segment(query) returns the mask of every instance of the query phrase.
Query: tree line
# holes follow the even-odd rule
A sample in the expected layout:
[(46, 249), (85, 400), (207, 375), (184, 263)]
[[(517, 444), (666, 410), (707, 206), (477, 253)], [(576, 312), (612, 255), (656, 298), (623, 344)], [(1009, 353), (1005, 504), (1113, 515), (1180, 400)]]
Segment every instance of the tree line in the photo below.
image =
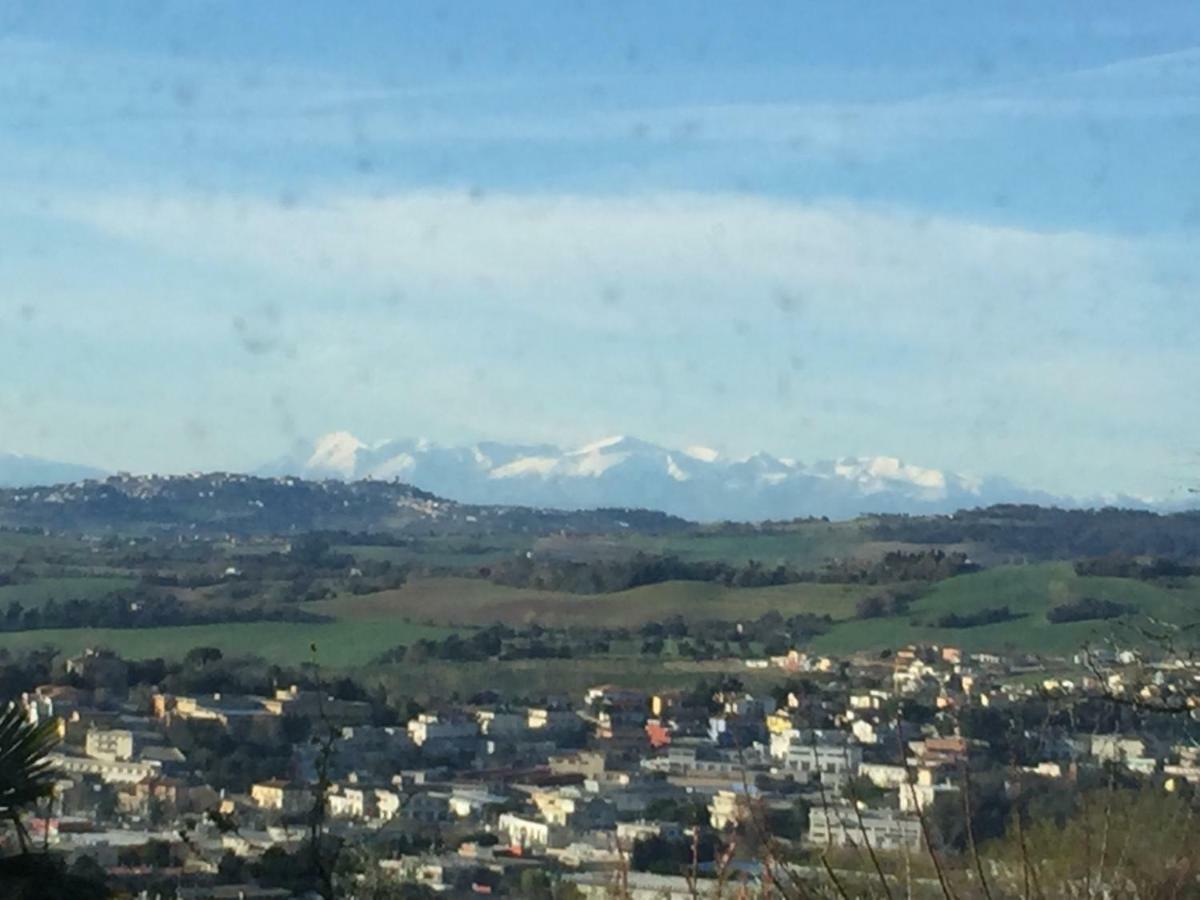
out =
[(147, 593), (121, 591), (96, 599), (71, 598), (61, 601), (51, 598), (41, 604), (26, 606), (17, 600), (10, 601), (0, 619), (0, 631), (10, 632), (49, 629), (92, 628), (136, 629), (168, 626), (267, 621), (318, 623), (332, 621), (329, 617), (286, 606), (205, 606), (184, 603), (172, 595), (163, 596)]

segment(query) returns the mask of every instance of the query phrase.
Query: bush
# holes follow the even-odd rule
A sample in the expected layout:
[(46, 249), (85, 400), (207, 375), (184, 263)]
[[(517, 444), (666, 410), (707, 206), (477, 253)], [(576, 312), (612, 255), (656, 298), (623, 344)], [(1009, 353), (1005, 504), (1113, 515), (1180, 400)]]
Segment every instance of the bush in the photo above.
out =
[(1046, 617), (1049, 622), (1055, 624), (1091, 620), (1116, 618), (1133, 612), (1133, 608), (1125, 604), (1100, 598), (1085, 597), (1077, 600), (1064, 602), (1047, 611)]
[(934, 627), (943, 628), (956, 628), (961, 629), (978, 627), (1008, 621), (1022, 617), (1018, 614), (1014, 614), (1006, 604), (1005, 606), (984, 609), (971, 613), (951, 613), (941, 616), (932, 623)]

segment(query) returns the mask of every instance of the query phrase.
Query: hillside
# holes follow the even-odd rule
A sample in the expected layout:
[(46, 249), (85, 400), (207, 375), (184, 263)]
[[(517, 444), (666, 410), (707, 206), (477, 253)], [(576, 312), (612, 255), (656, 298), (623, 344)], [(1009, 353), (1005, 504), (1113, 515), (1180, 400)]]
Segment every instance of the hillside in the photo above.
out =
[(0, 527), (76, 532), (223, 534), (263, 535), (300, 533), (318, 530), (384, 531), (402, 533), (520, 533), (549, 534), (567, 531), (602, 533), (633, 529), (650, 533), (683, 529), (685, 521), (661, 513), (623, 509), (605, 509), (571, 512), (502, 506), (474, 506), (450, 501), (396, 481), (309, 481), (288, 477), (271, 478), (221, 473), (181, 476), (120, 476), (45, 487), (0, 490)]
[[(1064, 510), (1027, 506), (996, 507), (937, 517), (868, 517), (842, 523), (808, 519), (754, 524), (696, 525), (661, 513), (631, 510), (560, 511), (458, 504), (397, 482), (342, 482), (213, 474), (168, 478), (119, 477), (47, 488), (0, 491), (0, 650), (25, 651), (48, 645), (64, 652), (102, 643), (134, 656), (180, 655), (198, 644), (296, 662), (314, 642), (330, 665), (371, 665), (400, 645), (479, 633), (497, 625), (519, 632), (492, 668), (530, 665), (529, 653), (568, 652), (581, 664), (620, 671), (653, 664), (679, 670), (744, 667), (742, 661), (797, 646), (824, 652), (881, 651), (915, 641), (1062, 655), (1107, 637), (1138, 644), (1147, 617), (1183, 626), (1200, 620), (1200, 517), (1117, 510)], [(444, 667), (457, 659), (455, 648), (422, 650)]]

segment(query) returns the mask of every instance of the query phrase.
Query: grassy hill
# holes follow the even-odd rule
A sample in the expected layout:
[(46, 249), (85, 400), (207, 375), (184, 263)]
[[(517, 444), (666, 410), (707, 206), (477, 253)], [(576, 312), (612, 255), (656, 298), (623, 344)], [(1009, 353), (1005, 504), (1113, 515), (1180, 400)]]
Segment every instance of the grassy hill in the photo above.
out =
[(384, 619), (398, 617), (444, 625), (485, 625), (497, 622), (513, 625), (539, 624), (546, 626), (634, 627), (680, 614), (686, 621), (755, 619), (772, 610), (787, 616), (804, 613), (844, 618), (852, 616), (857, 599), (874, 589), (859, 585), (830, 585), (805, 583), (759, 588), (730, 588), (707, 582), (667, 582), (613, 593), (582, 595), (508, 587), (478, 579), (456, 578), (425, 578), (412, 581), (401, 589), (360, 596), (345, 596), (304, 605), (311, 612), (353, 619)]
[[(335, 666), (361, 666), (394, 645), (497, 622), (520, 626), (536, 623), (547, 627), (633, 627), (679, 615), (689, 622), (754, 620), (766, 613), (827, 615), (834, 621), (830, 631), (813, 639), (811, 650), (843, 654), (861, 650), (880, 650), (920, 641), (958, 645), (967, 649), (1067, 654), (1110, 635), (1135, 644), (1140, 636), (1127, 619), (1051, 624), (1045, 615), (1054, 605), (1086, 597), (1115, 601), (1133, 607), (1139, 614), (1181, 624), (1200, 620), (1200, 579), (1186, 579), (1171, 587), (1131, 579), (1077, 576), (1068, 562), (1002, 567), (940, 581), (902, 615), (865, 620), (854, 618), (858, 599), (881, 588), (859, 585), (805, 583), (761, 588), (731, 588), (704, 582), (670, 582), (607, 594), (583, 595), (515, 588), (463, 577), (417, 578), (399, 589), (357, 596), (346, 592), (332, 599), (302, 604), (302, 609), (334, 618), (330, 623), (263, 622), (137, 629), (48, 629), (0, 634), (0, 649), (19, 650), (51, 645), (71, 653), (93, 645), (109, 646), (131, 657), (179, 656), (198, 645), (215, 646), (230, 654), (258, 654), (275, 663), (297, 663), (308, 659), (311, 641), (319, 645), (323, 662)], [(50, 579), (0, 590), (0, 597), (15, 590), (30, 604), (60, 592), (114, 587), (112, 578)], [(968, 628), (944, 628), (933, 625), (945, 613), (967, 613), (1003, 606), (1019, 617), (1008, 621)]]
[(130, 659), (160, 657), (169, 659), (182, 657), (192, 648), (202, 646), (217, 647), (227, 656), (255, 655), (281, 665), (300, 665), (311, 660), (310, 644), (317, 643), (320, 664), (335, 667), (352, 667), (366, 665), (377, 655), (397, 644), (406, 644), (424, 637), (439, 638), (448, 633), (447, 629), (413, 624), (399, 618), (377, 619), (362, 618), (341, 620), (326, 624), (258, 622), (134, 629), (47, 629), (0, 634), (0, 650), (19, 651), (51, 646), (71, 656), (88, 647), (107, 647)]
[[(104, 535), (0, 530), (0, 616), (16, 601), (26, 610), (44, 609), (50, 599), (104, 602), (124, 594), (179, 603), (181, 617), (154, 621), (212, 621), (221, 610), (316, 613), (332, 621), (264, 621), (143, 628), (38, 628), (0, 633), (0, 652), (52, 645), (68, 652), (103, 644), (133, 657), (182, 655), (196, 645), (212, 645), (232, 654), (256, 653), (275, 663), (302, 663), (315, 640), (325, 664), (359, 666), (397, 645), (499, 622), (555, 628), (633, 628), (679, 616), (689, 623), (754, 621), (766, 614), (828, 616), (833, 624), (810, 642), (813, 650), (836, 653), (892, 648), (920, 640), (972, 648), (1064, 654), (1111, 635), (1133, 644), (1140, 636), (1128, 619), (1146, 615), (1181, 624), (1200, 621), (1200, 578), (1078, 577), (1070, 561), (1047, 561), (1026, 551), (1088, 552), (1129, 545), (1195, 565), (1195, 516), (1162, 517), (1117, 511), (1069, 512), (1029, 508), (999, 509), (953, 517), (865, 519), (834, 523), (811, 519), (761, 525), (691, 526), (652, 515), (629, 526), (613, 512), (558, 514), (497, 508), (469, 522), (463, 507), (410, 506), (427, 499), (395, 485), (294, 485), (270, 480), (207, 476), (186, 485), (206, 492), (204, 513), (217, 522), (230, 509), (278, 503), (277, 515), (349, 516), (402, 502), (414, 528), (406, 532), (366, 534), (357, 528), (315, 535), (328, 546), (306, 555), (294, 531), (247, 535), (124, 534), (108, 528), (117, 510), (144, 524), (149, 513), (175, 524), (180, 509), (194, 513), (182, 479), (85, 487), (102, 491), (97, 514), (105, 523)], [(847, 583), (799, 582), (768, 587), (727, 587), (725, 581), (668, 581), (605, 593), (576, 593), (505, 586), (477, 576), (507, 561), (526, 558), (613, 569), (637, 555), (694, 563), (787, 566), (793, 578), (838, 578)], [(964, 553), (989, 569), (933, 583), (901, 615), (858, 619), (857, 605), (864, 597), (919, 587), (916, 583), (869, 586), (854, 580), (938, 576), (899, 570), (878, 577), (878, 562), (889, 550), (917, 554), (930, 547)], [(1045, 615), (1056, 605), (1085, 598), (1124, 604), (1137, 612), (1127, 618), (1052, 624)], [(613, 643), (612, 660), (587, 660), (588, 666), (607, 671), (683, 665), (669, 646), (660, 661), (640, 658), (641, 639)], [(978, 627), (937, 627), (939, 619), (1005, 607), (1016, 618)], [(769, 644), (761, 633), (752, 645), (719, 651), (753, 655)], [(553, 583), (579, 590), (575, 581), (530, 579), (511, 583)], [(124, 624), (118, 620), (78, 618), (69, 620)], [(662, 578), (689, 571), (674, 566)], [(542, 660), (547, 672), (563, 665)]]
[[(1138, 613), (1178, 624), (1200, 621), (1200, 580), (1190, 578), (1180, 587), (1169, 587), (1130, 579), (1077, 576), (1069, 562), (1019, 566), (1004, 566), (943, 581), (912, 605), (907, 614), (895, 617), (842, 622), (814, 641), (814, 648), (826, 652), (845, 652), (862, 649), (881, 649), (918, 641), (954, 644), (968, 649), (1013, 650), (1046, 653), (1070, 653), (1087, 643), (1113, 636), (1136, 643), (1139, 636), (1128, 620), (1099, 620), (1053, 624), (1046, 619), (1047, 610), (1059, 603), (1089, 597), (1119, 602), (1133, 607)], [(947, 613), (975, 611), (1005, 606), (1020, 617), (1004, 622), (970, 628), (939, 628), (926, 624)]]

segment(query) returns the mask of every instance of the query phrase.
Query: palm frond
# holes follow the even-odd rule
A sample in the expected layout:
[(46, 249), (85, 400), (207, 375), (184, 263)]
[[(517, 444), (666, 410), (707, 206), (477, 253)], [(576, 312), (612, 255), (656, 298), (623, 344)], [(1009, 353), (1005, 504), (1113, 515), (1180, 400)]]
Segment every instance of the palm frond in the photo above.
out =
[(48, 755), (59, 740), (57, 721), (51, 720), (38, 724), (31, 724), (16, 705), (12, 704), (0, 713), (0, 814), (5, 816), (29, 806), (51, 793), (54, 782)]

